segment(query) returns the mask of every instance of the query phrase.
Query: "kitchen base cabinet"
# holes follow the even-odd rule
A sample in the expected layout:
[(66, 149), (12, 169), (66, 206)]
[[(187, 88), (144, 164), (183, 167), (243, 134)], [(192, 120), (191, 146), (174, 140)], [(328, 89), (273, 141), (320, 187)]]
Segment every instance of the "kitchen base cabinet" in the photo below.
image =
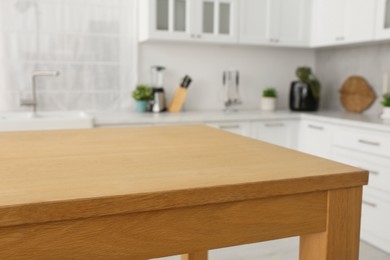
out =
[(251, 123), (249, 122), (209, 122), (205, 125), (212, 127), (236, 134), (237, 134), (248, 137), (253, 137), (252, 134)]
[(298, 122), (294, 121), (281, 120), (270, 120), (268, 121), (256, 122), (252, 122), (252, 130), (253, 132), (252, 137), (259, 140), (288, 148), (297, 149), (297, 137), (296, 139), (298, 128)]
[(389, 194), (384, 194), (371, 189), (367, 186), (364, 191), (363, 198), (362, 210), (361, 229), (361, 239), (389, 253), (390, 253), (390, 203)]
[(332, 138), (334, 126), (330, 124), (319, 121), (311, 120), (303, 120), (300, 122), (299, 133), (299, 139), (298, 150), (303, 152), (322, 157), (326, 158), (330, 158), (331, 154), (332, 144)]
[(372, 131), (347, 127), (338, 127), (335, 132), (332, 153), (332, 159), (344, 163), (368, 170), (370, 174), (369, 185), (364, 188), (363, 204), (362, 209), (361, 236), (363, 240), (381, 249), (390, 253), (390, 163), (390, 153), (389, 149), (390, 139), (390, 135), (379, 131)]

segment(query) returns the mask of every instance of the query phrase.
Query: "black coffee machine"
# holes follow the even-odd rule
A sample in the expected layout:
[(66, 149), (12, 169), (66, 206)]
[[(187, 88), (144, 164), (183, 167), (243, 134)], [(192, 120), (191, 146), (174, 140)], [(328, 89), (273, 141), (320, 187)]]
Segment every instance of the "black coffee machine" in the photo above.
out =
[(299, 81), (295, 81), (291, 83), (290, 94), (290, 109), (293, 111), (317, 111), (319, 106), (319, 97), (314, 97), (313, 93), (310, 86), (307, 83)]

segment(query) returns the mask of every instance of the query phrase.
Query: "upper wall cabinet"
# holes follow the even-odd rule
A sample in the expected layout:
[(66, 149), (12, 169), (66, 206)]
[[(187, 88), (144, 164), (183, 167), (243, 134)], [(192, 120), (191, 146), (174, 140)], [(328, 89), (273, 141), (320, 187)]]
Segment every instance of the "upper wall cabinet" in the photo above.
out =
[(154, 39), (161, 40), (165, 39), (170, 40), (182, 40), (190, 38), (191, 34), (190, 25), (190, 11), (189, 0), (138, 0), (139, 8), (140, 24), (139, 36), (141, 41), (149, 39)]
[(197, 14), (197, 19), (194, 19), (195, 25), (195, 36), (209, 42), (237, 43), (238, 39), (237, 25), (238, 23), (238, 0), (199, 0), (193, 1), (195, 6), (194, 7)]
[(374, 29), (377, 1), (375, 0), (314, 0), (313, 17), (313, 46), (325, 46), (361, 42), (372, 40), (374, 37)]
[(293, 1), (279, 0), (242, 0), (240, 3), (240, 13), (239, 42), (245, 44), (265, 44), (287, 46), (309, 46), (310, 36), (311, 0), (297, 0)]
[(139, 0), (140, 20), (140, 26), (139, 35), (140, 41), (153, 40), (174, 40), (197, 41), (228, 43), (235, 43), (238, 41), (237, 28), (238, 4), (237, 0)]
[(377, 11), (377, 18), (376, 23), (375, 38), (378, 39), (390, 39), (390, 0), (378, 0)]

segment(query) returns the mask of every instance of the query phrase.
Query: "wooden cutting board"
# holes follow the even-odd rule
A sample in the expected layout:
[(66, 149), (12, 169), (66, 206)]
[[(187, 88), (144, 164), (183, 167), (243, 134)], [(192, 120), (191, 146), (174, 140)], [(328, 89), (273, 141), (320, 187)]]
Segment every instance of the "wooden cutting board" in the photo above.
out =
[(375, 92), (369, 84), (366, 79), (360, 76), (351, 76), (345, 80), (340, 91), (340, 99), (341, 103), (345, 109), (349, 112), (361, 113), (367, 109), (372, 105), (376, 98)]

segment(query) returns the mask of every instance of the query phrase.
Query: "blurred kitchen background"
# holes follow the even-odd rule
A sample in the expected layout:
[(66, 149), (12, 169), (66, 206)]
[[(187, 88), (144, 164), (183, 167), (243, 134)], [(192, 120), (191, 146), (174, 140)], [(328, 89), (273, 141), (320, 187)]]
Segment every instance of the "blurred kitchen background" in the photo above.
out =
[[(220, 98), (222, 87), (222, 72), (227, 69), (239, 69), (241, 78), (240, 91), (243, 102), (241, 109), (258, 109), (262, 89), (266, 86), (276, 86), (279, 95), (277, 109), (288, 109), (288, 95), (290, 84), (295, 78), (295, 68), (303, 65), (311, 67), (322, 83), (321, 110), (342, 110), (338, 91), (346, 78), (352, 74), (364, 75), (377, 93), (381, 94), (382, 74), (390, 68), (390, 44), (381, 42), (362, 45), (314, 48), (273, 47), (226, 44), (156, 41), (139, 43), (137, 38), (138, 20), (135, 0), (0, 0), (0, 111), (15, 111), (28, 109), (19, 105), (21, 98), (31, 94), (31, 73), (35, 70), (59, 70), (62, 76), (55, 78), (38, 78), (38, 96), (40, 110), (78, 110), (93, 111), (127, 109), (134, 109), (131, 93), (137, 83), (150, 83), (150, 66), (161, 65), (167, 68), (165, 75), (165, 89), (169, 100), (183, 75), (190, 74), (194, 80), (185, 105), (185, 110), (206, 110), (223, 108)], [(366, 113), (378, 114), (381, 108), (378, 100)]]

